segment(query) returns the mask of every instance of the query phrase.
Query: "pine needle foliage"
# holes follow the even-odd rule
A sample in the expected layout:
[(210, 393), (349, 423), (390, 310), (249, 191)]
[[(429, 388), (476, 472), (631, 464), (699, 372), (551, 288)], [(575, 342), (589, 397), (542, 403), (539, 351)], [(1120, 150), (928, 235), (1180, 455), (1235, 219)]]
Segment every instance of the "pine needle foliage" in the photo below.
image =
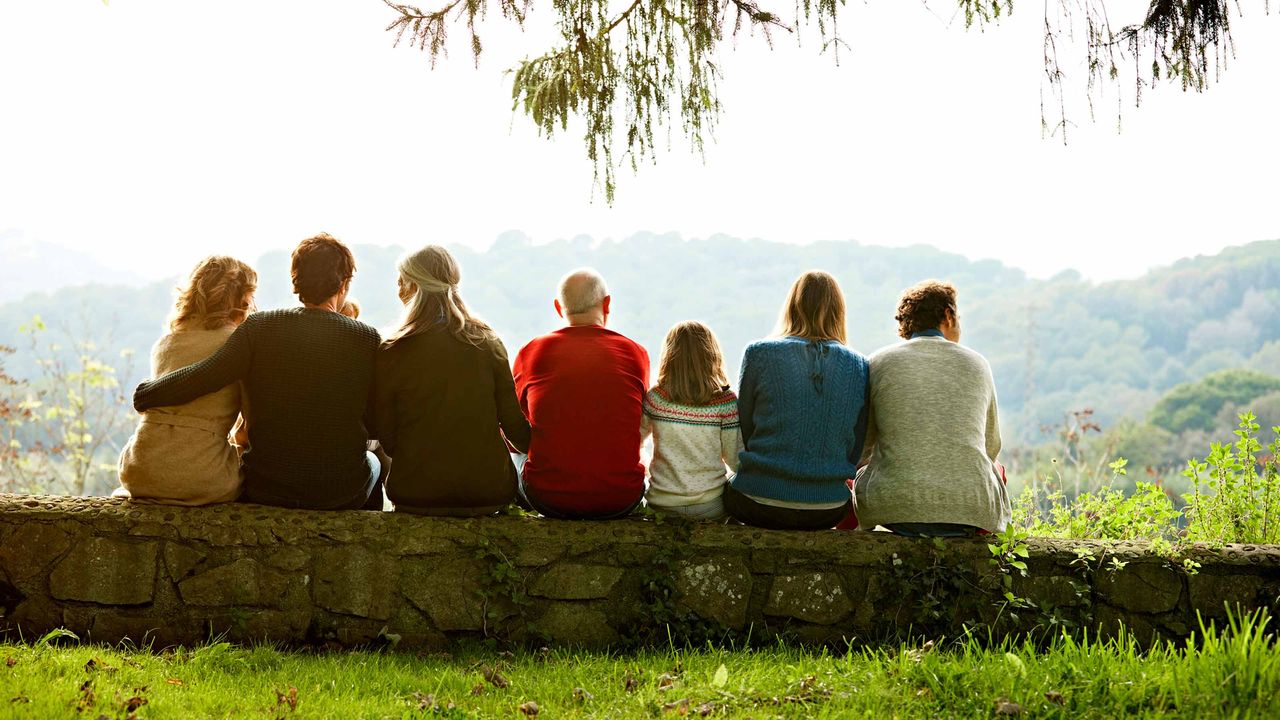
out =
[[(522, 62), (511, 70), (513, 110), (523, 112), (545, 137), (568, 131), (571, 116), (582, 119), (586, 155), (609, 204), (615, 197), (618, 165), (625, 161), (635, 172), (643, 160), (654, 160), (658, 148), (654, 130), (679, 126), (692, 149), (701, 155), (722, 111), (717, 89), (723, 71), (716, 59), (721, 42), (745, 30), (758, 31), (771, 47), (778, 32), (800, 39), (800, 25), (816, 26), (819, 48), (838, 58), (842, 45), (837, 24), (846, 0), (796, 0), (785, 21), (782, 14), (749, 0), (550, 0), (560, 37), (555, 47)], [(1084, 78), (1091, 117), (1103, 89), (1118, 82), (1124, 61), (1133, 61), (1136, 103), (1140, 103), (1143, 89), (1165, 79), (1187, 90), (1204, 91), (1232, 54), (1229, 0), (1152, 0), (1145, 14), (1129, 25), (1113, 25), (1106, 0), (1044, 0), (1044, 82), (1050, 98), (1041, 97), (1042, 129), (1066, 141), (1068, 123), (1064, 84), (1078, 81), (1063, 69), (1077, 66), (1076, 58), (1059, 56), (1084, 51)], [(484, 49), (477, 27), (495, 2), (502, 17), (523, 28), (533, 0), (450, 0), (436, 9), (424, 10), (416, 6), (383, 0), (396, 15), (387, 28), (397, 39), (427, 53), (433, 66), (448, 51), (450, 26), (463, 26), (476, 64)], [(1014, 0), (955, 0), (966, 27), (994, 25), (1013, 12)], [(1143, 68), (1150, 59), (1150, 76)]]

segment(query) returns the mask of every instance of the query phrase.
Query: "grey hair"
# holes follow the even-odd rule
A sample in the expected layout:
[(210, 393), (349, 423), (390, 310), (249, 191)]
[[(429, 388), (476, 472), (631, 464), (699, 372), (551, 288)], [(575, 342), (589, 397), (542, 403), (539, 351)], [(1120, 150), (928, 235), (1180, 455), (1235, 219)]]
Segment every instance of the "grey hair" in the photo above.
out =
[(455, 259), (444, 247), (429, 244), (420, 250), (403, 256), (397, 266), (402, 279), (413, 284), (416, 288), (406, 307), (401, 327), (384, 340), (383, 347), (389, 348), (402, 340), (422, 333), (442, 323), (454, 337), (463, 342), (480, 346), (491, 336), (492, 330), (487, 324), (471, 315), (459, 293), (460, 271)]
[(604, 279), (594, 268), (580, 268), (565, 275), (559, 283), (558, 297), (563, 311), (566, 315), (576, 315), (586, 313), (601, 305), (609, 293)]

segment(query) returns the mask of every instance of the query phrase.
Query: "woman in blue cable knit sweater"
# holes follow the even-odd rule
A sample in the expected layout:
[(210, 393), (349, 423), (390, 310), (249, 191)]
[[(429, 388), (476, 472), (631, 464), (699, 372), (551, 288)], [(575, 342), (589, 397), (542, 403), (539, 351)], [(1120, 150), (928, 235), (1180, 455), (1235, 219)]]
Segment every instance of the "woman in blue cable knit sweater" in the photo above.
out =
[(742, 363), (738, 402), (743, 442), (739, 470), (723, 494), (725, 508), (732, 517), (746, 524), (773, 529), (822, 529), (835, 527), (852, 509), (852, 498), (846, 481), (855, 476), (866, 431), (869, 393), (869, 366), (866, 357), (846, 346), (845, 300), (836, 279), (824, 272), (812, 271), (801, 276), (792, 287), (782, 313), (777, 337), (753, 343), (746, 349)]

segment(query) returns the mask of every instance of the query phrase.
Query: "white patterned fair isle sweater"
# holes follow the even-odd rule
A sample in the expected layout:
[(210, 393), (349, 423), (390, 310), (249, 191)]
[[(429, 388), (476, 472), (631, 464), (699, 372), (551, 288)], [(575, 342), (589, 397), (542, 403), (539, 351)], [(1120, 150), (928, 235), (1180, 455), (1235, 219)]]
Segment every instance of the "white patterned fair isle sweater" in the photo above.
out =
[(709, 502), (719, 498), (731, 472), (736, 472), (742, 445), (736, 395), (727, 389), (702, 406), (685, 405), (673, 402), (659, 386), (647, 392), (643, 405), (642, 438), (652, 434), (654, 443), (653, 457), (649, 467), (649, 485), (645, 498), (649, 504), (664, 507), (679, 507)]

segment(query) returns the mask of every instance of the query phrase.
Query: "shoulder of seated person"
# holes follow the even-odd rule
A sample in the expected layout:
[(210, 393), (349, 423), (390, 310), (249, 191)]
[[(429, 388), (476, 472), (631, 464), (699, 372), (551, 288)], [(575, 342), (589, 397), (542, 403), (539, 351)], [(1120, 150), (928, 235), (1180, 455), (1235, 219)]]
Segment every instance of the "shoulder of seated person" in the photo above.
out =
[(855, 360), (867, 361), (867, 356), (855, 348), (845, 344), (836, 342), (838, 343), (831, 343), (830, 347), (836, 352)]
[(288, 309), (270, 309), (268, 310), (259, 310), (247, 315), (241, 326), (241, 327), (258, 325), (271, 322), (294, 314)]
[(379, 332), (372, 326), (358, 319), (348, 317), (339, 313), (327, 313), (329, 314), (317, 316), (328, 322), (335, 323), (339, 326), (356, 334), (364, 336), (373, 339), (376, 344), (381, 342), (381, 338)]
[(746, 352), (759, 352), (787, 346), (792, 342), (789, 338), (783, 337), (767, 337), (751, 342), (746, 348)]

